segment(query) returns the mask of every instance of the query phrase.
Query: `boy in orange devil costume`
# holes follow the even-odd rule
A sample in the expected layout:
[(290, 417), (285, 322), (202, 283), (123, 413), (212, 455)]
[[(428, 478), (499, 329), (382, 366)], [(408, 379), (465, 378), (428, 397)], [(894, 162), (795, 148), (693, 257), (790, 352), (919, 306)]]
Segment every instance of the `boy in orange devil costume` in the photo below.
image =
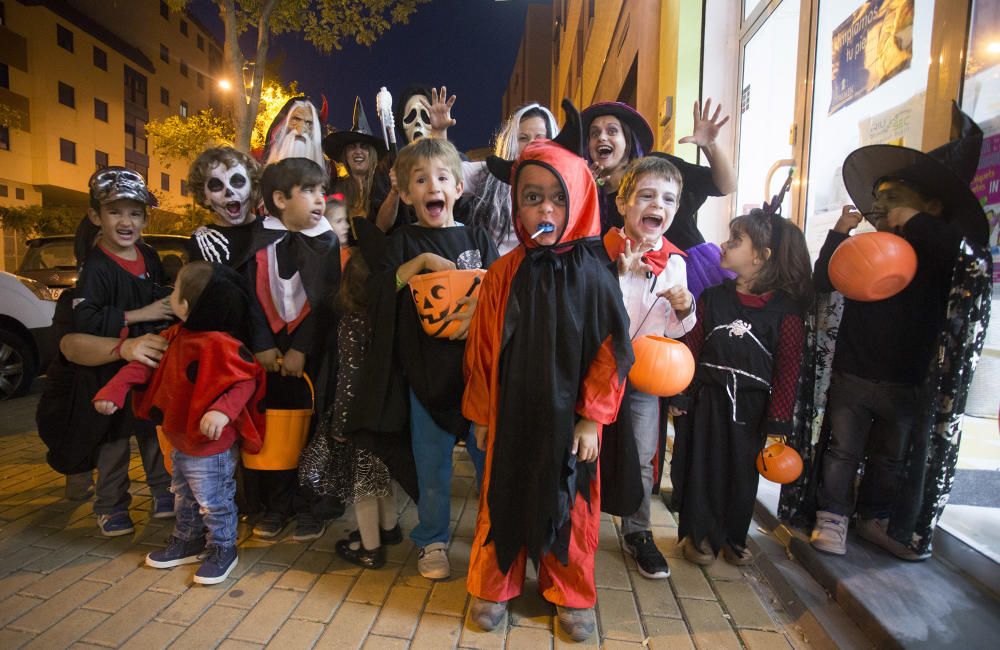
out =
[(597, 189), (585, 161), (579, 155), (581, 140), (578, 112), (569, 102), (564, 102), (568, 123), (556, 140), (529, 144), (515, 162), (490, 157), (490, 172), (511, 184), (515, 228), (521, 245), (493, 264), (485, 277), (466, 345), (463, 414), (475, 424), (476, 442), (487, 455), (467, 584), (473, 597), (472, 619), (485, 630), (494, 629), (502, 620), (508, 601), (521, 593), (527, 557), (539, 566), (539, 584), (543, 597), (557, 606), (560, 625), (577, 642), (588, 638), (595, 628), (594, 557), (598, 541), (600, 511), (597, 463), (602, 425), (614, 421), (621, 401), (624, 379), (633, 359), (628, 337), (628, 322), (616, 278), (609, 271), (599, 237), (600, 225)]

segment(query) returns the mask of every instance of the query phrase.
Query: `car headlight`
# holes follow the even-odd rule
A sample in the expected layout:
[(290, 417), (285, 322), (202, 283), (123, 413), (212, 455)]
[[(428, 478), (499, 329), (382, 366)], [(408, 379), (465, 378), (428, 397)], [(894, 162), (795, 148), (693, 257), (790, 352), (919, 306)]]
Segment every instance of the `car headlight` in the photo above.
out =
[(21, 276), (17, 276), (21, 283), (33, 293), (38, 299), (49, 301), (55, 301), (57, 298), (47, 286), (33, 279)]

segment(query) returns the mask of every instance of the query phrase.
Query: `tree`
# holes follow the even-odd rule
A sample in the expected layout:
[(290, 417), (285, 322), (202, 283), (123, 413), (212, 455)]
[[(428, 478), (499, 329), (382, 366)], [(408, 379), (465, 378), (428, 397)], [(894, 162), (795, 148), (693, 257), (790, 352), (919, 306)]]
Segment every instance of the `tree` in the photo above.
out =
[[(430, 0), (214, 0), (225, 28), (223, 66), (225, 75), (238, 90), (231, 93), (231, 104), (235, 127), (235, 146), (245, 150), (250, 150), (251, 136), (259, 108), (272, 35), (298, 31), (323, 54), (342, 49), (342, 41), (350, 39), (361, 45), (370, 46), (395, 24), (407, 22), (418, 6)], [(239, 35), (255, 28), (257, 37), (250, 95), (247, 99), (238, 91), (248, 59), (239, 44)], [(182, 9), (190, 0), (168, 0), (174, 9)]]
[(0, 224), (6, 230), (18, 231), (27, 237), (74, 233), (79, 222), (86, 212), (86, 208), (61, 206), (45, 207), (38, 205), (29, 205), (17, 207), (0, 207)]

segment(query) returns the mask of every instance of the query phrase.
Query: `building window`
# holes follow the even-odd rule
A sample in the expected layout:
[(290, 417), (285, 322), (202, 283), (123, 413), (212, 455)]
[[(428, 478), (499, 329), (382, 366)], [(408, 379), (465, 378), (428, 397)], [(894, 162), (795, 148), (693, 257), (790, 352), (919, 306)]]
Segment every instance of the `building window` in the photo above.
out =
[(62, 48), (70, 52), (74, 52), (74, 36), (72, 31), (58, 24), (56, 25), (57, 31), (57, 45)]
[(187, 197), (189, 192), (188, 188), (188, 184), (187, 180), (183, 179), (180, 182), (180, 195)]
[(188, 24), (185, 20), (181, 20), (180, 23), (180, 30), (181, 34), (187, 36), (188, 34)]
[(180, 63), (180, 74), (185, 77), (188, 77), (188, 66), (186, 62), (187, 61), (181, 60)]
[(95, 168), (99, 170), (105, 168), (109, 166), (109, 157), (108, 153), (97, 150), (95, 150)]
[(125, 96), (128, 101), (144, 109), (147, 107), (147, 82), (146, 77), (128, 66), (125, 66), (125, 72), (124, 76), (125, 86)]
[(144, 123), (135, 118), (128, 118), (124, 126), (125, 130), (125, 148), (142, 154), (147, 154), (147, 142), (145, 136)]
[(73, 87), (62, 82), (58, 82), (58, 102), (70, 108), (75, 108), (75, 91)]
[(166, 45), (160, 44), (160, 59), (164, 62), (169, 63), (169, 50)]
[(180, 117), (188, 117), (189, 109), (187, 102), (182, 100), (180, 103), (179, 111)]
[(15, 199), (18, 200), (24, 200), (25, 198), (25, 192), (23, 188), (15, 188)]
[(169, 90), (161, 86), (160, 93), (160, 100), (163, 105), (169, 106), (170, 103)]
[(72, 164), (76, 164), (76, 145), (74, 142), (60, 138), (59, 142), (60, 150), (60, 160)]
[(96, 98), (94, 100), (94, 113), (95, 119), (105, 122), (109, 122), (108, 111), (108, 104), (100, 99)]
[(0, 2), (0, 25), (2, 25), (6, 24), (5, 13), (5, 7), (3, 2)]
[(9, 190), (7, 185), (0, 184), (0, 197), (1, 197), (5, 198), (9, 196)]
[(205, 42), (203, 36), (200, 34), (198, 34), (196, 39), (197, 47), (200, 50), (204, 51), (205, 47)]
[(165, 173), (161, 173), (161, 189), (164, 191), (170, 191), (170, 179), (169, 175)]
[(165, 1), (161, 0), (159, 4), (160, 6), (160, 13), (161, 17), (169, 20), (169, 7)]
[(108, 70), (107, 53), (100, 48), (94, 46), (93, 51), (93, 64), (100, 69), (106, 71)]
[(10, 151), (10, 132), (8, 127), (4, 126), (0, 126), (0, 150)]
[(198, 88), (203, 89), (205, 88), (205, 78), (203, 74), (199, 72), (197, 74), (197, 84)]
[(0, 63), (0, 88), (10, 89), (9, 74), (9, 69), (7, 65), (8, 64)]

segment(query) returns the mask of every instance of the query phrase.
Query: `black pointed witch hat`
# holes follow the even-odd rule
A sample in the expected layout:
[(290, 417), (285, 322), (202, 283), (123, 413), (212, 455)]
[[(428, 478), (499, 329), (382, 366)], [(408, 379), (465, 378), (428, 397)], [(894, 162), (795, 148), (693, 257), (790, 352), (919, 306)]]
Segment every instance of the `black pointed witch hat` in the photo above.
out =
[(986, 246), (990, 228), (980, 200), (972, 192), (970, 186), (979, 164), (983, 138), (983, 133), (979, 126), (953, 103), (952, 117), (953, 121), (951, 141), (927, 153), (906, 147), (882, 144), (862, 147), (849, 154), (843, 165), (843, 177), (847, 190), (856, 206), (870, 221), (875, 191), (883, 181), (896, 180), (919, 188), (922, 193), (940, 199), (944, 206), (944, 215), (973, 243)]
[(359, 142), (371, 145), (375, 148), (378, 158), (381, 159), (387, 152), (383, 140), (374, 136), (361, 102), (360, 97), (356, 97), (353, 115), (353, 123), (351, 129), (347, 131), (335, 131), (324, 138), (322, 144), (324, 152), (333, 161), (341, 162), (341, 156), (345, 147), (349, 144)]
[[(552, 141), (580, 157), (584, 157), (584, 141), (580, 113), (569, 99), (563, 99), (561, 105), (566, 115), (565, 122), (561, 128), (559, 133)], [(493, 176), (509, 184), (512, 171), (515, 161), (502, 158), (491, 154), (486, 160), (487, 168)]]

